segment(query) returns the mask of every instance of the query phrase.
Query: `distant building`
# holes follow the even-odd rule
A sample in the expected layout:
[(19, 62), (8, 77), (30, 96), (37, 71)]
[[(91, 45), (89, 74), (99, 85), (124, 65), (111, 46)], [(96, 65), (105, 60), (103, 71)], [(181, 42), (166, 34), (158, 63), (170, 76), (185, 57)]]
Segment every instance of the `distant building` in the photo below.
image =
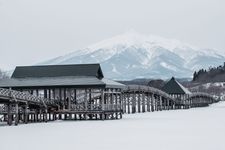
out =
[(173, 77), (172, 77), (170, 81), (169, 81), (163, 86), (162, 90), (167, 93), (171, 96), (179, 101), (182, 101), (188, 98), (192, 93), (180, 83)]

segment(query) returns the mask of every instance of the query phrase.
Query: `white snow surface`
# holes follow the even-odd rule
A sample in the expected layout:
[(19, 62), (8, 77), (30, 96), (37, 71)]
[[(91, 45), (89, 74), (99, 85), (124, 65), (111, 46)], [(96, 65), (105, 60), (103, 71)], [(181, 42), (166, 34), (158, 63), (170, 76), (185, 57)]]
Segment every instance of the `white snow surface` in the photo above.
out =
[(220, 102), (209, 107), (201, 108), (195, 108), (187, 110), (176, 110), (156, 112), (138, 114), (124, 115), (123, 120), (101, 121), (61, 121), (46, 123), (41, 123), (13, 126), (0, 126), (0, 140), (1, 150), (70, 150), (74, 149), (79, 150), (141, 150), (147, 149), (156, 150), (225, 150), (225, 116), (224, 118), (225, 110), (225, 102)]

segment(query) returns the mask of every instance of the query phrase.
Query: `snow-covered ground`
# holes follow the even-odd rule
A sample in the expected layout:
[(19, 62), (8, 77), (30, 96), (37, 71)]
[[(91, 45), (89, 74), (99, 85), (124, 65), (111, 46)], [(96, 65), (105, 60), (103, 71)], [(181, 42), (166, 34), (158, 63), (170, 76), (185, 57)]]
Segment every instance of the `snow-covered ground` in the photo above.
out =
[(186, 110), (177, 110), (148, 113), (127, 115), (126, 114), (122, 120), (106, 121), (61, 121), (46, 123), (41, 123), (13, 126), (10, 127), (6, 126), (0, 126), (0, 150), (79, 150), (141, 150), (145, 149), (158, 150), (225, 150), (225, 102), (220, 102), (209, 107), (201, 108), (197, 108)]

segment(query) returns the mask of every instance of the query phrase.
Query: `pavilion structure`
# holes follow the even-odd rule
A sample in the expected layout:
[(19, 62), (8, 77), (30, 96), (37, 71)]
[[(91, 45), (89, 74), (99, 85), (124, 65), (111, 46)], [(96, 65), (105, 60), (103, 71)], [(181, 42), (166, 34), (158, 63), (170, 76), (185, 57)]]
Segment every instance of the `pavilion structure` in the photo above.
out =
[(58, 119), (77, 119), (81, 120), (94, 119), (99, 119), (103, 120), (108, 119), (117, 119), (122, 118), (122, 91), (125, 86), (124, 85), (111, 80), (105, 79), (101, 68), (100, 64), (79, 64), (73, 65), (54, 65), (32, 66), (18, 66), (14, 71), (10, 79), (5, 79), (0, 81), (0, 87), (14, 90), (19, 91), (24, 93), (28, 93), (37, 97), (41, 97), (51, 101), (58, 107), (51, 107), (47, 108), (48, 117), (53, 120)]
[(191, 106), (187, 104), (191, 102), (187, 101), (191, 95), (192, 93), (180, 83), (173, 77), (172, 76), (171, 80), (170, 80), (162, 87), (162, 91), (166, 92), (167, 93), (175, 100), (176, 100), (176, 105), (173, 107), (180, 108), (186, 108), (186, 106)]

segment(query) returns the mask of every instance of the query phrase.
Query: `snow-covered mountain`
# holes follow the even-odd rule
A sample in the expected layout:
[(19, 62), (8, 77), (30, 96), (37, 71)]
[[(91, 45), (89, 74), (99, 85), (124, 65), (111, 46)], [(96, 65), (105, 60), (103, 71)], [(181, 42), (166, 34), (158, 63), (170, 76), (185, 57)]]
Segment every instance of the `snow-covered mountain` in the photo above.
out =
[(129, 32), (107, 39), (83, 49), (77, 50), (72, 53), (49, 60), (40, 64), (66, 64), (89, 63), (101, 63), (104, 74), (107, 78), (118, 79), (150, 78), (170, 78), (171, 76), (182, 77), (191, 77), (194, 71), (201, 68), (207, 68), (210, 66), (217, 66), (222, 64), (225, 60), (225, 56), (222, 55), (211, 49), (206, 50), (197, 48), (188, 44), (183, 43), (173, 39), (166, 39), (161, 37), (148, 35), (143, 35), (133, 31)]

